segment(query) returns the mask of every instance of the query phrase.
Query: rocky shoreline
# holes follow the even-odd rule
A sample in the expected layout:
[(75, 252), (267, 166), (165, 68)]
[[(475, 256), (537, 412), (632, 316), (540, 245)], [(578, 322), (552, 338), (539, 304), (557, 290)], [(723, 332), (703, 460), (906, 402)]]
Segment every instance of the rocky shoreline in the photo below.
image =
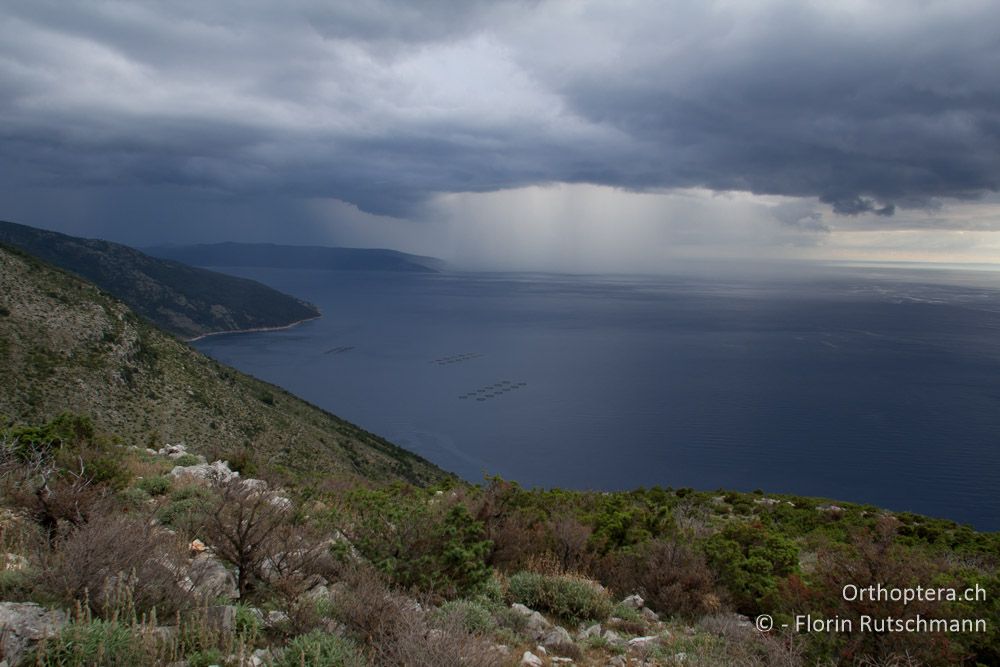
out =
[(225, 330), (210, 332), (191, 338), (185, 339), (185, 342), (192, 343), (208, 337), (228, 334), (255, 333), (288, 330), (306, 322), (321, 318), (322, 314), (302, 319), (301, 319), (285, 325), (269, 327), (259, 327), (243, 329)]

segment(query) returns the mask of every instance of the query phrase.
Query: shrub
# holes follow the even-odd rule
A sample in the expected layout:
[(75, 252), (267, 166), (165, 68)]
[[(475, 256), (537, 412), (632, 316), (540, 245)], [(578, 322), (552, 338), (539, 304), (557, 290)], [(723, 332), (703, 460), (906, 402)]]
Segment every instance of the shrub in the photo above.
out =
[[(857, 530), (852, 537), (850, 545), (821, 549), (818, 554), (818, 566), (812, 578), (812, 595), (793, 604), (798, 613), (808, 612), (828, 618), (848, 619), (858, 628), (860, 616), (908, 618), (958, 618), (964, 615), (944, 601), (915, 600), (907, 603), (899, 600), (861, 599), (847, 600), (843, 594), (844, 586), (849, 584), (862, 588), (878, 585), (903, 588), (932, 583), (961, 590), (968, 585), (963, 581), (954, 579), (944, 563), (922, 549), (906, 548), (897, 542), (897, 523), (891, 519), (880, 519), (873, 528)], [(812, 635), (814, 646), (825, 652), (832, 647), (816, 646), (821, 638), (830, 640), (843, 659), (863, 656), (873, 664), (895, 664), (904, 655), (923, 665), (958, 664), (971, 657), (962, 647), (963, 640), (972, 639), (959, 633), (872, 633), (856, 632), (830, 636)], [(972, 618), (984, 613), (982, 602), (970, 610)], [(993, 660), (982, 660), (983, 664), (991, 664)], [(979, 660), (970, 660), (968, 664), (976, 664)]]
[(58, 636), (42, 641), (36, 649), (34, 661), (28, 663), (44, 667), (89, 667), (96, 665), (115, 667), (142, 667), (146, 665), (156, 664), (156, 645), (150, 638), (144, 637), (131, 626), (117, 622), (97, 620), (82, 619), (67, 625)]
[(165, 495), (171, 489), (172, 481), (170, 477), (159, 475), (160, 476), (147, 477), (140, 480), (135, 486), (145, 492), (150, 496), (156, 496)]
[(370, 561), (394, 583), (407, 589), (446, 599), (476, 593), (489, 581), (492, 573), (486, 562), (491, 543), (485, 539), (482, 523), (474, 520), (465, 506), (460, 503), (428, 498), (423, 493), (386, 489), (357, 491), (348, 498), (347, 518), (341, 525), (341, 530), (358, 551)]
[(259, 460), (259, 456), (255, 450), (250, 447), (243, 447), (223, 455), (223, 459), (228, 461), (229, 466), (231, 470), (238, 472), (244, 477), (255, 477), (258, 473), (260, 469)]
[(301, 635), (291, 640), (286, 646), (280, 658), (274, 663), (275, 667), (361, 667), (367, 664), (365, 660), (353, 642), (343, 637), (318, 631), (314, 631), (305, 635)]
[(483, 603), (471, 600), (460, 599), (444, 603), (438, 610), (438, 617), (443, 618), (454, 618), (459, 625), (470, 633), (484, 635), (493, 631), (497, 626), (491, 609)]
[(597, 583), (581, 577), (570, 575), (546, 575), (530, 572), (520, 572), (509, 578), (508, 596), (512, 602), (519, 602), (531, 608), (554, 615), (566, 621), (575, 623), (590, 620), (604, 620), (610, 615), (612, 604), (607, 591)]
[(197, 465), (202, 461), (196, 456), (190, 453), (186, 453), (174, 459), (175, 466), (187, 467)]
[(0, 569), (0, 600), (17, 600), (28, 601), (32, 600), (32, 596), (38, 593), (35, 588), (32, 574), (28, 570), (8, 569)]
[(146, 517), (118, 514), (99, 516), (56, 542), (39, 573), (38, 587), (69, 605), (85, 599), (94, 613), (108, 616), (125, 606), (131, 611), (145, 613), (156, 607), (161, 616), (188, 605), (189, 598), (176, 584), (176, 575), (185, 559), (184, 546), (176, 537), (150, 523)]
[(798, 564), (798, 547), (788, 539), (756, 523), (731, 523), (721, 532), (709, 538), (705, 546), (708, 562), (730, 595), (738, 612), (753, 616), (775, 606), (779, 580), (796, 571)]
[(210, 648), (198, 651), (186, 656), (187, 667), (210, 667), (213, 665), (222, 665), (225, 661), (225, 657), (222, 652), (217, 648)]
[(0, 434), (0, 481), (3, 485), (2, 492), (15, 507), (22, 509), (29, 518), (42, 528), (46, 540), (50, 542), (55, 539), (59, 530), (67, 524), (75, 526), (85, 523), (95, 507), (107, 494), (107, 489), (93, 483), (87, 472), (82, 457), (72, 470), (61, 467), (53, 458), (53, 444), (19, 440)]
[(714, 580), (702, 553), (684, 545), (670, 540), (653, 540), (630, 552), (614, 554), (607, 557), (602, 561), (599, 578), (619, 596), (639, 593), (651, 608), (663, 614), (694, 617), (718, 610), (718, 600), (714, 593)]
[(179, 488), (171, 493), (167, 502), (158, 511), (156, 517), (162, 523), (183, 533), (189, 537), (193, 537), (200, 527), (201, 515), (205, 504), (211, 500), (213, 495), (209, 489), (201, 485), (193, 484)]
[[(806, 665), (825, 665), (841, 664), (825, 660), (807, 660), (803, 655), (803, 637), (789, 631), (766, 633), (761, 633), (734, 614), (717, 614), (704, 617), (696, 624), (696, 634), (677, 639), (670, 644), (653, 646), (646, 657), (656, 659), (668, 658), (679, 650), (688, 654), (684, 664), (694, 667), (714, 667), (718, 665), (739, 665), (743, 667), (802, 667)], [(844, 664), (861, 666), (869, 663), (852, 660)], [(903, 667), (908, 663), (880, 663), (880, 665)]]
[(237, 634), (252, 641), (260, 635), (263, 628), (263, 622), (257, 610), (245, 604), (236, 604), (235, 622), (234, 626)]
[(345, 573), (346, 590), (335, 598), (334, 611), (337, 619), (343, 623), (351, 635), (366, 645), (374, 663), (385, 667), (421, 665), (476, 667), (497, 667), (505, 663), (501, 654), (493, 650), (491, 641), (466, 629), (458, 614), (424, 614), (417, 609), (414, 601), (390, 590), (371, 568), (359, 565)]
[(615, 605), (610, 615), (630, 623), (642, 623), (643, 617), (641, 613), (636, 609), (621, 603)]
[(118, 498), (122, 505), (122, 508), (127, 511), (137, 510), (145, 507), (150, 499), (149, 494), (139, 488), (133, 487), (129, 487), (118, 494)]
[(131, 473), (123, 463), (118, 452), (104, 453), (96, 453), (85, 449), (78, 457), (78, 461), (82, 462), (84, 470), (83, 474), (89, 479), (92, 484), (104, 485), (115, 490), (123, 490), (131, 480)]
[(217, 496), (204, 507), (203, 529), (209, 544), (212, 544), (218, 556), (237, 568), (237, 584), (241, 599), (245, 597), (251, 586), (263, 577), (263, 568), (277, 551), (292, 551), (288, 545), (278, 544), (275, 539), (288, 524), (291, 518), (291, 511), (283, 505), (274, 502), (274, 494), (246, 487), (239, 479), (220, 484)]

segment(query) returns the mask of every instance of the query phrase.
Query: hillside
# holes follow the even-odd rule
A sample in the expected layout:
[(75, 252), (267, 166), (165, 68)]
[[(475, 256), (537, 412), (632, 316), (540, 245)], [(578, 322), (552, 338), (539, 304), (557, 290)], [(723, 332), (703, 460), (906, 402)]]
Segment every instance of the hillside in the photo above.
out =
[(49, 266), (17, 250), (0, 246), (0, 371), (5, 385), (0, 395), (0, 412), (21, 421), (43, 421), (65, 411), (91, 416), (100, 427), (142, 447), (184, 442), (196, 452), (238, 460), (252, 460), (290, 474), (317, 477), (331, 474), (360, 475), (370, 479), (404, 479), (418, 483), (444, 479), (448, 475), (426, 461), (274, 387), (219, 364), (146, 323), (122, 303), (83, 280)]
[[(212, 361), (151, 326), (95, 286), (15, 250), (0, 247), (0, 414), (0, 467), (0, 661), (22, 666), (153, 665), (293, 667), (451, 665), (469, 667), (649, 665), (662, 667), (1000, 664), (999, 537), (946, 521), (844, 502), (776, 494), (655, 488), (613, 493), (531, 489), (493, 477), (481, 486), (466, 485), (427, 462), (284, 392)], [(846, 599), (845, 588), (932, 586), (959, 591), (988, 591), (984, 598), (867, 601)], [(923, 631), (794, 630), (806, 618), (839, 618), (859, 628), (866, 618), (929, 619), (946, 624)], [(770, 632), (759, 632), (752, 617), (774, 624)]]
[(383, 249), (373, 249), (265, 244), (235, 243), (226, 243), (176, 246), (160, 246), (147, 248), (146, 252), (153, 256), (182, 262), (198, 266), (213, 266), (287, 268), (298, 268), (349, 271), (436, 272), (444, 266), (442, 260)]
[(313, 306), (254, 281), (222, 274), (168, 260), (155, 258), (127, 246), (100, 240), (84, 239), (13, 223), (0, 221), (0, 242), (19, 248), (42, 260), (83, 277), (125, 302), (133, 310), (161, 328), (180, 337), (191, 338), (214, 332), (279, 327), (319, 316), (319, 311)]

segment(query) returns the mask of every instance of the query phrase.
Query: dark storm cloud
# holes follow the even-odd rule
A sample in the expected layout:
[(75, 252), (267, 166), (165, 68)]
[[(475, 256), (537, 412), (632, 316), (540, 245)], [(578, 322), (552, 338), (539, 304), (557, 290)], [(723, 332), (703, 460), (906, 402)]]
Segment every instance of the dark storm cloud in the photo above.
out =
[(895, 204), (889, 204), (882, 206), (877, 205), (876, 202), (869, 198), (858, 196), (840, 196), (822, 195), (820, 201), (831, 204), (834, 212), (843, 215), (860, 215), (866, 213), (871, 213), (881, 216), (892, 216), (895, 212)]
[[(410, 217), (434, 193), (479, 192), (554, 182), (594, 183), (636, 190), (692, 187), (818, 198), (839, 214), (891, 216), (897, 208), (932, 207), (942, 198), (970, 198), (998, 188), (1000, 176), (1000, 6), (988, 2), (807, 4), (801, 2), (691, 3), (477, 2), (217, 2), (69, 3), (34, 0), (6, 2), (0, 16), (0, 186), (89, 187), (164, 186), (278, 198), (335, 197), (374, 212)], [(785, 224), (822, 231), (820, 221), (806, 214)]]

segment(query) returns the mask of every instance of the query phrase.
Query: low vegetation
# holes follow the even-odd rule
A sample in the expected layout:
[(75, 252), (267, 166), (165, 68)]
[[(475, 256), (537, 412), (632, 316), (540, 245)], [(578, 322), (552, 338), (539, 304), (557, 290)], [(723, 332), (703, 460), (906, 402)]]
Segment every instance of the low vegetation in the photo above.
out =
[(0, 582), (3, 597), (65, 610), (71, 620), (20, 659), (42, 665), (268, 664), (273, 665), (509, 665), (542, 642), (548, 656), (566, 656), (581, 664), (607, 664), (619, 657), (653, 664), (878, 665), (997, 664), (999, 642), (995, 627), (982, 632), (907, 634), (757, 632), (747, 619), (759, 613), (771, 614), (778, 629), (799, 614), (856, 620), (860, 614), (995, 619), (1000, 609), (994, 596), (978, 602), (856, 604), (843, 600), (843, 585), (980, 587), (997, 591), (1000, 537), (940, 520), (800, 497), (649, 489), (614, 494), (529, 490), (497, 478), (475, 487), (450, 481), (427, 488), (397, 482), (319, 489), (239, 476), (222, 464), (208, 467), (198, 455), (181, 467), (182, 450), (154, 452), (103, 437), (87, 418), (64, 415), (44, 425), (7, 425), (0, 434), (3, 516), (0, 549), (7, 564)]

